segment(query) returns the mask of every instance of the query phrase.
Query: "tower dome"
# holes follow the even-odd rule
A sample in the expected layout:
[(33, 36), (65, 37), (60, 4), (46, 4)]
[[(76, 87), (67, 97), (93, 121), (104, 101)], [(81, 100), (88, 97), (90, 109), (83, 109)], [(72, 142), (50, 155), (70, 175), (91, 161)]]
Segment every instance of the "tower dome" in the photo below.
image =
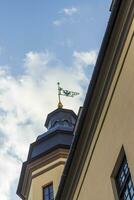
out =
[(74, 127), (77, 119), (77, 115), (73, 111), (68, 109), (59, 108), (48, 114), (45, 124), (47, 131), (37, 137), (36, 141), (31, 144), (28, 155), (27, 161), (23, 163), (21, 174), (18, 186), (17, 193), (22, 199), (28, 199), (33, 200), (42, 199), (42, 195), (45, 195), (44, 185), (46, 188), (47, 184), (53, 191), (53, 196), (55, 196), (58, 186), (59, 182), (69, 151), (71, 143), (72, 143)]
[(69, 149), (72, 141), (73, 135), (73, 131), (76, 121), (77, 117), (75, 113), (72, 110), (59, 108), (48, 114), (45, 124), (45, 126), (48, 130), (44, 133), (38, 136), (36, 141), (30, 146), (30, 150), (29, 152), (28, 159), (32, 159), (39, 155), (60, 147), (65, 147), (63, 148)]

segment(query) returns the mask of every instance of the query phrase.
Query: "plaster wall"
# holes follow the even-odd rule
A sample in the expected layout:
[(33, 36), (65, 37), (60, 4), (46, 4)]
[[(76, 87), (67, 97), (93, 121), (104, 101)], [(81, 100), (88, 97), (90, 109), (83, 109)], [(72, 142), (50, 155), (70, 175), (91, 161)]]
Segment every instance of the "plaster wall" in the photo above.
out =
[(41, 168), (42, 169), (37, 169), (37, 170), (33, 172), (33, 176), (30, 189), (28, 200), (43, 200), (43, 187), (51, 183), (53, 183), (54, 195), (56, 194), (60, 180), (64, 167), (65, 159), (58, 159), (57, 161), (50, 164)]
[(118, 197), (116, 191), (112, 186), (111, 175), (123, 144), (125, 151), (128, 163), (133, 181), (134, 183), (134, 21), (133, 21), (124, 46), (118, 65), (107, 99), (100, 118), (90, 150), (84, 167), (73, 199), (76, 200), (114, 200), (114, 199), (118, 200)]

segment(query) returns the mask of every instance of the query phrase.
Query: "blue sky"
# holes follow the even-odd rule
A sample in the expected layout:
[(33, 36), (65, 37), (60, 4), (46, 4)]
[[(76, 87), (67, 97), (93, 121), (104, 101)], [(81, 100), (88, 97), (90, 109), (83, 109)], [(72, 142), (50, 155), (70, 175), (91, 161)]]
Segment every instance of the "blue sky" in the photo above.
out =
[[(72, 61), (72, 54), (75, 48), (78, 51), (88, 51), (94, 49), (99, 49), (100, 44), (103, 36), (107, 20), (109, 13), (108, 11), (110, 3), (110, 0), (97, 0), (99, 1), (91, 0), (84, 0), (66, 1), (60, 0), (57, 2), (50, 0), (43, 1), (45, 0), (25, 0), (21, 1), (15, 0), (11, 1), (5, 0), (1, 2), (0, 11), (1, 15), (0, 20), (1, 27), (0, 32), (0, 37), (1, 53), (3, 50), (3, 54), (0, 59), (0, 64), (8, 64), (12, 65), (12, 70), (19, 72), (21, 66), (21, 62), (27, 52), (32, 51), (44, 51), (46, 48), (50, 51), (55, 52), (59, 59), (68, 64)], [(71, 15), (66, 15), (63, 8), (71, 8), (74, 7), (78, 9), (78, 11)], [(61, 22), (61, 25), (53, 25), (57, 21)]]
[(15, 194), (22, 163), (26, 159), (28, 151), (29, 145), (35, 140), (37, 136), (45, 131), (43, 125), (47, 114), (57, 107), (57, 87), (56, 83), (60, 80), (62, 88), (76, 91), (81, 94), (74, 98), (62, 98), (63, 104), (65, 108), (73, 109), (77, 113), (79, 108), (83, 103), (86, 92), (98, 54), (102, 40), (110, 14), (109, 9), (112, 0), (78, 0), (70, 1), (60, 0), (56, 1), (48, 0), (5, 0), (0, 2), (0, 164), (0, 195), (2, 200), (15, 200), (19, 199)]

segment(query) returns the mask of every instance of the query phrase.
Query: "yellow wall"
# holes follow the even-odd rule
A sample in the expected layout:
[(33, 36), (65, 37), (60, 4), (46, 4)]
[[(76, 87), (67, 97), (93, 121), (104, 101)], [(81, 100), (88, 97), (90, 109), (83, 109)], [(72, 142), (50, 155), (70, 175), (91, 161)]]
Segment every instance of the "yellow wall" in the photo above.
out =
[[(32, 178), (32, 181), (29, 194), (28, 200), (43, 200), (43, 195), (42, 188), (50, 183), (54, 182), (53, 183), (54, 191), (54, 195), (56, 194), (60, 180), (64, 167), (63, 162), (67, 161), (65, 160), (67, 159), (61, 158), (53, 162), (39, 169), (38, 169), (32, 173), (32, 176), (34, 176), (34, 178)], [(54, 168), (50, 169), (53, 165), (54, 166), (58, 163), (59, 163), (58, 166), (54, 167)], [(38, 175), (40, 172), (44, 172), (42, 174)], [(35, 176), (36, 174), (38, 176)], [(48, 168), (49, 170), (47, 171)]]
[[(133, 181), (134, 181), (134, 39), (133, 35), (134, 27), (134, 22), (133, 22), (126, 41), (120, 60), (118, 64), (117, 70), (107, 99), (98, 125), (87, 159), (73, 199), (76, 200), (110, 200), (119, 199), (116, 197), (115, 199), (114, 193), (112, 187), (111, 179), (111, 175), (121, 149), (122, 145), (124, 145), (124, 147)], [(119, 78), (113, 96), (112, 95), (113, 90), (118, 77), (119, 75)], [(108, 106), (110, 106), (108, 110), (107, 115), (106, 112)], [(119, 72), (122, 67), (121, 75)], [(106, 117), (104, 121), (104, 119), (106, 113)], [(111, 103), (109, 102), (111, 98)]]

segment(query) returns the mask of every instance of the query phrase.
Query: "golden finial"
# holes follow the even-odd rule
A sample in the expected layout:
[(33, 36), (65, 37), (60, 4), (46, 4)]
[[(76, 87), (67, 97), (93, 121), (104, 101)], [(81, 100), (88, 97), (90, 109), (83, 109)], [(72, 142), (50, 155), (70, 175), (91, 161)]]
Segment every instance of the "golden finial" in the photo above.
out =
[(61, 108), (59, 109), (63, 108), (63, 106), (61, 102), (58, 103), (58, 108)]

